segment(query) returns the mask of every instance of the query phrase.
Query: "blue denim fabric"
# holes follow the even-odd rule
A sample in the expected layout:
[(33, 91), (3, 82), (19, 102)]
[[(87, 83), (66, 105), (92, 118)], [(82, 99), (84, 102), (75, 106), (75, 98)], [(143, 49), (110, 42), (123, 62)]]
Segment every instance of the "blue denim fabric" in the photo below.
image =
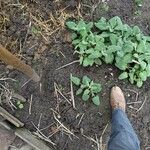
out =
[(109, 142), (108, 143), (108, 150), (140, 150), (140, 143), (136, 134), (135, 133), (134, 129), (133, 129), (131, 124), (126, 115), (125, 112), (118, 108), (112, 112), (112, 131)]

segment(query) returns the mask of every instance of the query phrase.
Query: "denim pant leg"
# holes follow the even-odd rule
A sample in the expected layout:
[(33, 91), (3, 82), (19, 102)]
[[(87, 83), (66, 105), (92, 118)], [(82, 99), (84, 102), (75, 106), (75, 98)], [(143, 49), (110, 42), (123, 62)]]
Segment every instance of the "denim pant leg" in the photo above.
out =
[(140, 143), (137, 136), (134, 131), (131, 124), (126, 115), (125, 112), (118, 108), (119, 109), (115, 109), (112, 113), (112, 131), (109, 142), (108, 143), (108, 150), (140, 150)]

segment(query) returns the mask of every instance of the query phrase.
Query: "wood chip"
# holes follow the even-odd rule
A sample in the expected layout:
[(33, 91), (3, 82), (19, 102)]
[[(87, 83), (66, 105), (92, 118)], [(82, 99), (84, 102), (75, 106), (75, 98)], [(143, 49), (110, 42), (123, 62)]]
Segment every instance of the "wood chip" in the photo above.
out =
[(5, 110), (5, 109), (0, 106), (0, 115), (2, 116), (7, 120), (17, 127), (23, 127), (24, 125), (24, 124), (12, 115)]
[(36, 138), (36, 136), (35, 136), (28, 131), (28, 130), (24, 128), (25, 129), (16, 129), (15, 133), (16, 135), (17, 136), (26, 142), (37, 150), (52, 150), (52, 148), (48, 147), (43, 141)]

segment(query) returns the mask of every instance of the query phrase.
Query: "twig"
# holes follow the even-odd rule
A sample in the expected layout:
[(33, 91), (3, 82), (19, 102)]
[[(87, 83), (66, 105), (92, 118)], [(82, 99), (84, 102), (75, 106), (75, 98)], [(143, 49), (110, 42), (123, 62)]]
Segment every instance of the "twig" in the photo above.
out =
[(12, 81), (16, 82), (16, 80), (11, 78), (2, 78), (4, 77), (0, 78), (0, 81), (12, 80)]
[(145, 96), (145, 100), (144, 101), (140, 107), (136, 112), (137, 113), (141, 110), (146, 102), (147, 98), (147, 96)]
[(42, 113), (41, 112), (38, 124), (37, 126), (39, 130), (40, 128), (40, 126), (42, 117)]
[(132, 107), (134, 106), (129, 105), (129, 108), (137, 111), (139, 109)]
[[(55, 85), (56, 93), (57, 95), (57, 91), (69, 104), (71, 104), (69, 100), (64, 96), (56, 83), (54, 83)], [(57, 97), (58, 99), (58, 94)]]
[[(71, 93), (71, 97), (73, 108), (76, 109), (75, 104), (74, 96), (73, 87), (71, 79), (70, 81)], [(71, 73), (70, 78), (72, 78), (72, 74)]]
[(60, 124), (58, 125), (62, 125), (61, 126), (64, 130), (65, 132), (70, 133), (68, 134), (75, 136), (73, 137), (79, 138), (66, 127), (59, 121), (55, 115), (54, 111), (53, 113), (54, 119)]
[(101, 135), (100, 140), (100, 150), (103, 150), (103, 136), (108, 126), (108, 123), (107, 123)]
[(79, 62), (79, 60), (74, 60), (76, 61), (71, 62), (60, 67), (55, 70), (59, 70), (73, 64)]
[(93, 142), (96, 144), (97, 144), (97, 141), (94, 139), (83, 134), (82, 134), (84, 137)]
[(132, 102), (128, 102), (127, 105), (138, 104), (142, 103), (142, 101), (136, 101)]
[(83, 113), (78, 123), (78, 127), (79, 126), (84, 116), (84, 115)]
[(32, 103), (33, 98), (33, 94), (31, 94), (30, 102), (29, 107), (29, 115), (31, 115)]
[(38, 136), (40, 138), (50, 143), (55, 146), (56, 144), (53, 142), (40, 131), (38, 127), (36, 127), (36, 125), (32, 122), (31, 122), (38, 132), (33, 133)]
[(21, 87), (22, 88), (33, 79), (31, 78), (25, 82)]
[(64, 96), (60, 90), (57, 90), (60, 95), (70, 104), (71, 104), (69, 100)]

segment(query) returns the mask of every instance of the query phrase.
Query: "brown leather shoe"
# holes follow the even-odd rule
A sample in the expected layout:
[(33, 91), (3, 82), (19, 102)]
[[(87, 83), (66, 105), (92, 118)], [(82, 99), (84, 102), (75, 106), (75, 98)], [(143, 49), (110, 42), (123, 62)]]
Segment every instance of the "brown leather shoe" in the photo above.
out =
[(123, 110), (125, 113), (126, 108), (126, 104), (124, 95), (122, 91), (118, 86), (114, 86), (111, 90), (110, 98), (110, 102), (112, 109), (113, 110), (117, 108), (119, 108)]

